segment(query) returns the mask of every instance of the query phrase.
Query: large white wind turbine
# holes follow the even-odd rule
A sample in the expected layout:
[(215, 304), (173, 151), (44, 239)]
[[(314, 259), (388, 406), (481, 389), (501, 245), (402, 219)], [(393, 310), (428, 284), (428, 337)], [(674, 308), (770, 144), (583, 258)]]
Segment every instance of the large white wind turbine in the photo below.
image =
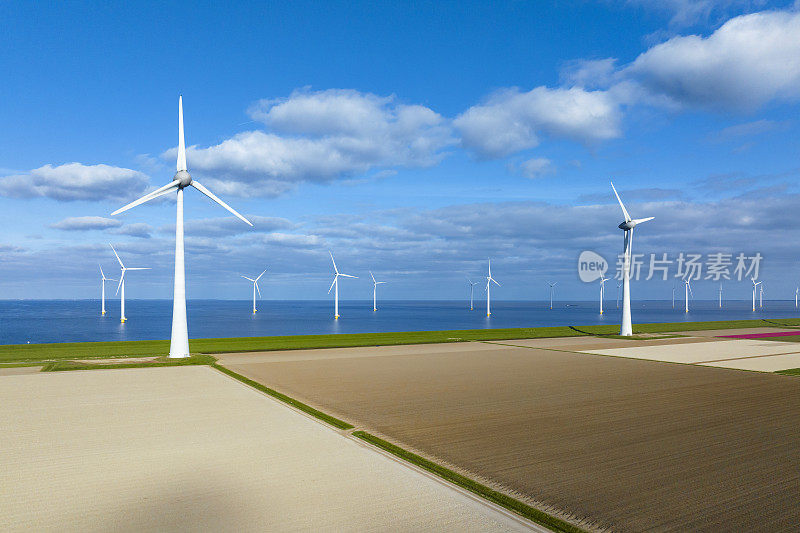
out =
[(191, 177), (187, 170), (182, 105), (182, 97), (179, 97), (179, 140), (177, 156), (176, 173), (172, 182), (167, 184), (113, 212), (112, 216), (171, 192), (177, 192), (175, 262), (172, 327), (169, 357), (174, 358), (182, 358), (189, 357), (188, 329), (186, 315), (186, 299), (185, 282), (183, 192), (184, 188), (191, 186), (249, 225), (253, 224), (220, 199), (205, 187)]
[(338, 284), (338, 277), (358, 278), (355, 276), (339, 273), (338, 269), (335, 262), (332, 252), (329, 251), (330, 256), (332, 261), (335, 273), (334, 279), (329, 289), (328, 294), (330, 294), (331, 290), (335, 288), (335, 309), (334, 318), (337, 319), (339, 318), (338, 307), (338, 297), (339, 293)]
[(117, 281), (116, 279), (106, 278), (102, 269), (102, 266), (100, 266), (101, 278), (101, 315), (106, 315), (105, 300), (105, 281)]
[(474, 309), (473, 304), (474, 287), (479, 283), (475, 282), (472, 282), (471, 279), (467, 278), (468, 282), (470, 285), (470, 308), (471, 312)]
[(373, 283), (373, 311), (377, 311), (376, 302), (376, 293), (377, 285), (380, 284), (384, 284), (388, 282), (380, 281), (376, 281), (371, 271), (368, 272), (370, 273)]
[(127, 319), (125, 315), (125, 275), (126, 271), (141, 270), (147, 270), (151, 268), (147, 267), (125, 267), (119, 256), (113, 246), (114, 245), (108, 244), (111, 246), (112, 250), (120, 265), (121, 269), (121, 275), (117, 289), (115, 294), (120, 293), (120, 320), (124, 323)]
[(685, 312), (688, 313), (689, 311), (688, 303), (690, 294), (691, 294), (693, 298), (693, 295), (690, 283), (690, 279), (687, 277), (683, 279), (685, 286)]
[(617, 226), (624, 231), (624, 250), (623, 273), (623, 308), (620, 335), (624, 336), (628, 336), (632, 335), (631, 311), (630, 306), (630, 268), (633, 231), (636, 225), (652, 220), (655, 217), (650, 217), (639, 219), (632, 219), (629, 215), (617, 192), (612, 183), (612, 188), (622, 210), (625, 220)]
[(557, 284), (557, 282), (547, 282), (549, 286), (550, 290), (550, 307), (549, 307), (552, 311), (553, 303), (553, 298), (554, 288)]
[(761, 281), (757, 282), (756, 282), (754, 278), (750, 278), (753, 285), (752, 298), (752, 311), (756, 310), (755, 302), (756, 296), (756, 288), (762, 283)]
[(241, 277), (250, 281), (253, 283), (253, 303), (252, 312), (254, 315), (257, 311), (256, 304), (256, 291), (258, 291), (258, 296), (261, 297), (260, 289), (257, 282), (265, 273), (267, 270), (266, 268), (259, 276), (254, 279), (243, 275)]
[(491, 270), (491, 261), (489, 258), (488, 263), (488, 275), (486, 278), (487, 308), (487, 316), (491, 316), (490, 297), (490, 285), (492, 282), (499, 286), (501, 285), (492, 277)]
[(605, 278), (602, 274), (600, 280), (600, 314), (602, 315), (604, 311), (603, 312), (604, 292), (604, 288), (605, 282), (609, 281), (609, 278)]

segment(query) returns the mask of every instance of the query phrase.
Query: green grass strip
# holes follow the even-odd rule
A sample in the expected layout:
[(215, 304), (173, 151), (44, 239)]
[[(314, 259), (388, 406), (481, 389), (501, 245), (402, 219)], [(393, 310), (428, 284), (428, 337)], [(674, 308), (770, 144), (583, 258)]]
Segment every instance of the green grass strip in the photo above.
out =
[(565, 521), (543, 512), (507, 495), (492, 489), (467, 477), (462, 475), (364, 431), (354, 431), (353, 435), (394, 455), (441, 477), (486, 499), (537, 523), (545, 526), (557, 532), (574, 533), (583, 533), (583, 530)]
[(121, 363), (91, 363), (63, 360), (49, 362), (42, 368), (42, 372), (105, 369), (132, 368), (164, 367), (171, 366), (204, 365), (211, 365), (216, 361), (215, 357), (208, 355), (198, 354), (187, 358), (171, 359), (167, 357), (163, 357), (153, 361)]
[(350, 424), (316, 409), (308, 405), (286, 395), (274, 390), (218, 364), (214, 363), (212, 367), (234, 378), (243, 383), (269, 395), (302, 411), (337, 428), (346, 430), (355, 427)]
[[(340, 334), (258, 337), (199, 339), (191, 340), (192, 351), (196, 353), (213, 354), (218, 353), (377, 346), (541, 338), (589, 335), (616, 335), (620, 329), (616, 324), (575, 328), (570, 326), (492, 329)], [(45, 361), (49, 360), (157, 356), (166, 354), (169, 350), (169, 340), (133, 341), (0, 345), (0, 362)], [(787, 319), (780, 321), (753, 320), (640, 324), (634, 325), (634, 334), (700, 330), (762, 327), (766, 325), (785, 327), (800, 327), (800, 319)]]
[(789, 369), (781, 370), (774, 373), (785, 375), (800, 376), (800, 368), (797, 368), (793, 369)]

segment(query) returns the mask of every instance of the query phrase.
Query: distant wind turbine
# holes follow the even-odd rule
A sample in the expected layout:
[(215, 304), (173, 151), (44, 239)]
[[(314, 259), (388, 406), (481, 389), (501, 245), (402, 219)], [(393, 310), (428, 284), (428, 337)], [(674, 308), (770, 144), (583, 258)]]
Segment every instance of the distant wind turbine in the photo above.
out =
[(339, 273), (338, 269), (335, 262), (332, 252), (329, 251), (330, 256), (334, 267), (335, 275), (332, 283), (329, 289), (328, 294), (335, 288), (335, 309), (334, 318), (337, 319), (339, 318), (338, 307), (339, 300), (338, 277), (358, 278), (355, 276)]
[(501, 285), (492, 277), (491, 270), (491, 261), (489, 258), (488, 263), (488, 275), (486, 278), (487, 308), (487, 316), (491, 316), (490, 299), (490, 285), (492, 282), (499, 286)]
[(102, 269), (102, 266), (100, 266), (101, 278), (101, 315), (106, 315), (105, 300), (105, 281), (117, 281), (116, 279), (106, 278)]
[(609, 278), (605, 278), (605, 277), (601, 275), (600, 282), (600, 313), (602, 316), (603, 312), (604, 292), (604, 288), (605, 282), (609, 281)]
[(619, 306), (619, 290), (621, 286), (621, 282), (618, 281), (616, 285), (617, 290), (616, 293), (616, 307), (618, 310)]
[(253, 286), (253, 303), (252, 312), (254, 315), (257, 311), (256, 304), (256, 291), (258, 291), (258, 296), (261, 297), (260, 289), (257, 282), (265, 273), (267, 270), (266, 268), (259, 276), (254, 279), (243, 275), (241, 277), (252, 282)]
[(550, 290), (550, 309), (552, 309), (553, 305), (553, 298), (554, 288), (556, 284), (557, 286), (557, 282), (547, 282), (549, 286)]
[(675, 306), (675, 293), (676, 289), (675, 285), (673, 285), (672, 290), (672, 307), (674, 310)]
[(186, 311), (185, 271), (184, 252), (184, 223), (183, 190), (190, 185), (250, 226), (254, 225), (206, 188), (191, 177), (187, 170), (182, 104), (182, 95), (179, 99), (179, 141), (177, 155), (176, 174), (171, 182), (113, 212), (112, 216), (171, 192), (177, 192), (175, 256), (175, 264), (172, 327), (169, 358), (182, 358), (189, 357), (188, 328), (187, 324)]
[(377, 285), (386, 283), (388, 282), (382, 281), (376, 281), (374, 276), (372, 272), (370, 270), (369, 272), (373, 282), (373, 312), (377, 311), (376, 300)]
[(759, 308), (762, 309), (763, 309), (763, 283), (762, 283), (759, 288)]
[(719, 290), (719, 307), (721, 310), (722, 306), (722, 301), (723, 287), (722, 283), (720, 283)]
[(685, 284), (685, 312), (687, 313), (689, 312), (689, 308), (688, 304), (689, 300), (689, 295), (693, 295), (690, 283), (690, 279), (688, 277), (683, 279), (683, 280)]
[(479, 283), (475, 282), (472, 282), (468, 277), (467, 280), (470, 285), (470, 308), (471, 312), (474, 309), (473, 304), (474, 287)]
[(798, 287), (797, 289), (796, 287), (795, 298), (795, 306), (797, 309), (798, 305), (798, 294), (800, 291), (800, 287)]
[(113, 246), (114, 245), (109, 244), (121, 267), (121, 275), (116, 293), (120, 293), (120, 320), (124, 323), (127, 319), (125, 315), (125, 275), (126, 271), (143, 270), (151, 269), (148, 267), (125, 267), (119, 256)]
[(752, 298), (752, 311), (755, 311), (756, 309), (755, 301), (756, 297), (756, 288), (762, 283), (761, 281), (757, 282), (756, 282), (754, 278), (750, 278), (753, 285)]
[(650, 217), (639, 219), (632, 219), (629, 215), (617, 192), (612, 183), (611, 184), (612, 188), (622, 210), (625, 220), (617, 226), (624, 231), (624, 251), (623, 274), (623, 309), (620, 333), (623, 337), (632, 335), (631, 311), (630, 306), (630, 270), (633, 230), (639, 224), (652, 220), (655, 217)]

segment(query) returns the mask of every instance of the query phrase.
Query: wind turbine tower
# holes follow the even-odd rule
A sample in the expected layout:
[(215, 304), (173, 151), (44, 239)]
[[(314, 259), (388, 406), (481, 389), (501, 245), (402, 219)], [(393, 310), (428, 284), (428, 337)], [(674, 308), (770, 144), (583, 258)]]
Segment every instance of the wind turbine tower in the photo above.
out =
[(557, 286), (557, 282), (547, 282), (549, 286), (550, 290), (550, 307), (551, 311), (553, 307), (553, 298), (554, 288), (556, 284)]
[(636, 226), (651, 220), (655, 217), (650, 217), (639, 219), (632, 219), (629, 215), (617, 192), (612, 183), (612, 189), (618, 201), (624, 216), (624, 221), (617, 226), (624, 231), (624, 250), (623, 273), (623, 307), (620, 336), (632, 336), (632, 328), (630, 302), (630, 277), (631, 255), (633, 235), (633, 231)]
[(339, 318), (338, 307), (338, 295), (339, 297), (338, 281), (339, 277), (358, 278), (355, 276), (339, 273), (338, 269), (335, 262), (332, 252), (329, 251), (330, 256), (332, 261), (335, 273), (334, 279), (329, 289), (328, 294), (330, 294), (331, 290), (335, 288), (335, 309), (334, 318), (337, 319)]
[(370, 275), (372, 279), (373, 283), (373, 311), (375, 312), (377, 311), (376, 300), (377, 285), (386, 283), (388, 282), (380, 281), (376, 281), (371, 271), (370, 270)]
[(143, 203), (172, 192), (177, 192), (176, 219), (175, 262), (172, 326), (169, 358), (185, 358), (190, 356), (188, 338), (188, 330), (186, 314), (185, 270), (184, 249), (184, 215), (183, 192), (185, 188), (190, 186), (196, 189), (216, 203), (250, 226), (254, 225), (201, 184), (193, 179), (187, 170), (182, 104), (182, 95), (179, 99), (178, 121), (179, 139), (177, 155), (176, 174), (171, 182), (113, 212), (112, 216), (125, 211)]
[(106, 278), (102, 269), (102, 266), (100, 266), (101, 278), (101, 315), (106, 315), (105, 300), (105, 281), (117, 281), (116, 279)]
[(688, 303), (690, 294), (691, 294), (693, 298), (693, 295), (690, 283), (690, 279), (688, 277), (683, 280), (685, 284), (685, 312), (687, 313), (689, 312), (689, 308)]
[(605, 282), (609, 281), (609, 278), (605, 278), (602, 274), (600, 280), (600, 314), (602, 315), (604, 311), (603, 312), (604, 292), (604, 288)]
[(258, 285), (258, 281), (265, 273), (267, 270), (266, 268), (258, 277), (254, 278), (247, 277), (242, 275), (241, 277), (252, 282), (253, 286), (253, 299), (252, 312), (254, 315), (257, 311), (256, 304), (256, 291), (258, 291), (258, 296), (261, 297), (260, 289)]
[(113, 246), (109, 243), (121, 267), (121, 275), (116, 293), (120, 293), (120, 319), (123, 324), (127, 319), (125, 313), (125, 274), (127, 271), (140, 270), (148, 270), (150, 267), (125, 267)]
[(762, 283), (761, 281), (757, 282), (756, 282), (754, 278), (750, 278), (753, 285), (752, 298), (752, 311), (754, 312), (756, 309), (755, 301), (756, 297), (756, 288)]
[(491, 315), (490, 298), (490, 284), (494, 282), (497, 286), (501, 285), (492, 277), (491, 270), (491, 261), (489, 258), (488, 263), (488, 275), (486, 278), (487, 308), (487, 317)]
[(467, 278), (467, 280), (470, 285), (470, 311), (474, 310), (473, 303), (474, 287), (479, 283), (475, 282), (472, 282), (471, 279)]

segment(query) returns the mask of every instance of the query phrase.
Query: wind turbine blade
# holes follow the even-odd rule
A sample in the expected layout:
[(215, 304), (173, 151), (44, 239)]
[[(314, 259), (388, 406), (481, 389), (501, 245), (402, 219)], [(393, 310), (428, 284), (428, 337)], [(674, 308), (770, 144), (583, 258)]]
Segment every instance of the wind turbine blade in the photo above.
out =
[(255, 283), (256, 280), (242, 275), (241, 277), (250, 281), (254, 283)]
[(336, 275), (337, 273), (338, 275), (338, 270), (336, 266), (334, 258), (331, 251), (329, 251), (329, 254), (331, 258)]
[(654, 219), (656, 217), (649, 217), (645, 218), (639, 219), (634, 219), (633, 222), (637, 224), (640, 224)]
[(185, 145), (184, 136), (184, 129), (182, 105), (182, 94), (179, 98), (179, 140), (176, 171), (187, 170)]
[(152, 192), (147, 194), (115, 211), (111, 213), (111, 217), (153, 199), (177, 187), (180, 182), (175, 180), (170, 183), (159, 188)]
[(124, 279), (125, 269), (123, 269), (122, 272), (115, 295), (118, 294)]
[(384, 281), (383, 281), (374, 282), (377, 284), (384, 284), (389, 283)]
[(260, 298), (261, 296), (260, 289), (257, 283), (257, 281), (255, 281), (254, 284), (259, 296)]
[(106, 280), (106, 276), (105, 278), (103, 271), (102, 266), (99, 265), (102, 279), (105, 280)]
[(114, 253), (120, 265), (123, 269), (125, 268), (124, 265), (118, 255), (113, 246), (114, 245), (109, 244), (109, 245)]
[(613, 184), (613, 182), (611, 182), (612, 190), (613, 190), (616, 197), (623, 212), (624, 217), (626, 222), (631, 221), (631, 218), (628, 213), (617, 192)]
[(329, 295), (334, 286), (336, 282), (338, 276), (338, 272), (335, 276), (333, 281), (329, 289), (328, 293)]
[(492, 260), (488, 259), (488, 277), (491, 278), (491, 261)]
[(267, 270), (266, 268), (256, 279), (255, 281), (259, 280), (266, 272)]
[(489, 279), (497, 285), (497, 286), (501, 286), (495, 279), (491, 278)]
[(230, 212), (235, 216), (252, 227), (253, 225), (250, 221), (240, 214), (227, 204), (216, 196), (203, 185), (196, 181), (192, 180), (191, 185), (208, 197)]
[(150, 267), (133, 267), (129, 268), (124, 269), (126, 270), (148, 270), (152, 268)]
[(376, 282), (376, 281), (372, 272), (370, 270), (369, 272), (371, 277), (374, 283)]
[(339, 276), (351, 278), (356, 278), (356, 279), (359, 277), (340, 273)]

